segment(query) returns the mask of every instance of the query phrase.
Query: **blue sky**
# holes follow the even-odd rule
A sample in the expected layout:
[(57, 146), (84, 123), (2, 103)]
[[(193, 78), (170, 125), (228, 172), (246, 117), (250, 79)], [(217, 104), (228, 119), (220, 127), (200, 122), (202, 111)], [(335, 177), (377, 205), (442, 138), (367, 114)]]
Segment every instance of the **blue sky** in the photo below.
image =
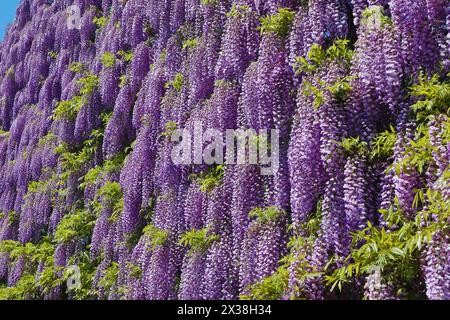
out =
[(20, 0), (1, 0), (0, 7), (0, 41), (3, 40), (5, 31), (8, 24), (12, 22), (15, 16), (15, 12)]

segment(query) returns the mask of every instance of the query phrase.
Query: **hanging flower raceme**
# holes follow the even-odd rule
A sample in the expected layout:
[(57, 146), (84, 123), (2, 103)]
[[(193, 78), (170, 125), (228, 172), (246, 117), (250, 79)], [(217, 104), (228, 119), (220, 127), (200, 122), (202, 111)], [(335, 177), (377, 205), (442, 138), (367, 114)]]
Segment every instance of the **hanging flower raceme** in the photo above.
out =
[[(450, 153), (448, 122), (449, 12), (446, 0), (255, 0), (57, 0), (22, 0), (0, 46), (0, 280), (8, 286), (0, 288), (0, 297), (30, 299), (301, 299), (350, 298), (386, 299), (407, 298), (449, 299), (448, 172)], [(235, 129), (278, 130), (278, 146), (274, 131), (255, 140), (268, 143), (274, 169), (267, 175), (263, 164), (202, 163), (193, 150), (189, 155), (195, 164), (180, 164), (172, 158), (179, 142), (171, 141), (175, 132), (190, 133), (191, 141), (217, 161), (221, 153), (210, 147), (217, 136), (206, 139), (206, 133)], [(77, 266), (82, 274), (80, 290), (66, 290), (64, 283)], [(265, 147), (259, 144), (259, 163)], [(191, 140), (201, 134), (202, 142)]]
[(411, 76), (417, 76), (421, 69), (431, 72), (436, 70), (440, 55), (439, 42), (443, 34), (448, 33), (445, 29), (444, 10), (445, 4), (438, 1), (428, 1), (424, 0), (416, 1), (402, 1), (394, 0), (389, 2), (392, 15), (392, 19), (394, 24), (398, 29), (402, 44), (401, 49), (405, 73)]
[(259, 43), (259, 35), (257, 30), (258, 22), (258, 16), (250, 5), (246, 4), (234, 4), (228, 15), (219, 58), (216, 69), (216, 78), (226, 80), (237, 80), (241, 81), (250, 61), (256, 61)]

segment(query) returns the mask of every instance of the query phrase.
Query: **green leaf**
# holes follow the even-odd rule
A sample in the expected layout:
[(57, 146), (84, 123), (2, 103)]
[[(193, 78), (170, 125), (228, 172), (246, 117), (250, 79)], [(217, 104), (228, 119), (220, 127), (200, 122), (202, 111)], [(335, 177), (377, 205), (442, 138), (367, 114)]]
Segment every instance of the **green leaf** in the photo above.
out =
[(261, 18), (261, 25), (260, 29), (262, 34), (267, 33), (273, 33), (283, 38), (288, 36), (290, 29), (292, 23), (296, 13), (288, 8), (279, 8), (277, 13), (266, 17)]

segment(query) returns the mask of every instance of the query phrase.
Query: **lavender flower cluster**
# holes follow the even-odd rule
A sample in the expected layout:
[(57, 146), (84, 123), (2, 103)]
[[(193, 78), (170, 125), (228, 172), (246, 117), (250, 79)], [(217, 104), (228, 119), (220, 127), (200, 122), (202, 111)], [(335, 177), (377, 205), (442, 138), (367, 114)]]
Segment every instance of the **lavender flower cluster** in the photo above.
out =
[[(235, 299), (248, 292), (250, 286), (275, 273), (288, 251), (288, 238), (307, 234), (305, 226), (321, 204), (321, 221), (315, 242), (299, 251), (314, 270), (321, 271), (332, 256), (340, 267), (350, 250), (350, 233), (362, 229), (369, 222), (383, 224), (378, 209), (387, 208), (397, 199), (405, 214), (410, 214), (416, 188), (435, 182), (449, 164), (449, 146), (442, 146), (442, 153), (434, 155), (438, 167), (425, 179), (413, 170), (386, 170), (392, 163), (401, 162), (415, 123), (406, 115), (414, 101), (406, 90), (423, 73), (450, 72), (450, 9), (447, 0), (127, 0), (22, 0), (0, 48), (0, 214), (0, 239), (37, 244), (45, 238), (52, 238), (54, 267), (82, 263), (85, 252), (93, 268), (92, 281), (87, 284), (102, 299)], [(207, 128), (231, 129), (235, 128), (276, 129), (280, 131), (280, 168), (274, 176), (262, 176), (256, 166), (225, 166), (216, 180), (204, 174), (212, 169), (206, 165), (176, 166), (171, 159), (173, 144), (167, 137), (169, 127), (193, 129), (193, 123), (200, 121)], [(427, 297), (433, 299), (450, 299), (450, 236), (437, 233), (423, 255), (423, 270)], [(393, 157), (373, 162), (364, 151), (349, 152), (337, 142), (356, 136), (366, 144), (391, 124), (396, 127), (397, 139)], [(4, 252), (0, 254), (0, 281), (12, 288), (26, 272), (39, 278), (43, 265), (35, 270), (25, 256), (13, 257)], [(327, 298), (322, 278), (298, 280), (294, 265), (290, 268), (289, 291), (301, 286), (304, 297), (314, 299)], [(360, 287), (370, 299), (396, 298), (391, 287), (376, 270)], [(312, 60), (314, 49), (325, 51), (341, 39), (347, 39), (352, 56), (331, 55), (321, 62)], [(80, 7), (80, 28), (67, 28), (67, 7), (74, 5)], [(49, 299), (68, 298), (62, 284), (43, 295)], [(438, 146), (442, 129), (438, 118), (430, 134)], [(301, 56), (315, 68), (298, 68)], [(106, 277), (116, 269), (112, 285), (104, 285)], [(197, 231), (187, 243), (180, 241), (191, 230)], [(70, 110), (58, 117), (58, 111), (68, 103)], [(81, 186), (101, 167), (103, 172)], [(92, 134), (102, 132), (98, 142)]]

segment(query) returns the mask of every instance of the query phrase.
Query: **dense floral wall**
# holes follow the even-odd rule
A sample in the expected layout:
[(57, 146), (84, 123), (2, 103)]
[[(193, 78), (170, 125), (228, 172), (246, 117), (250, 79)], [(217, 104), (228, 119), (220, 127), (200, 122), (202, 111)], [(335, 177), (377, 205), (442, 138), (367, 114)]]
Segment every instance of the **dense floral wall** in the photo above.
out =
[[(450, 156), (450, 85), (447, 78), (450, 66), (450, 12), (448, 0), (27, 0), (23, 0), (0, 48), (0, 268), (0, 299), (289, 299), (326, 299), (335, 298), (404, 299), (411, 298), (450, 299), (449, 164)], [(274, 176), (262, 176), (257, 166), (174, 165), (170, 157), (174, 143), (168, 138), (175, 127), (193, 130), (195, 121), (202, 121), (205, 128), (274, 128), (280, 131), (280, 167)], [(66, 11), (73, 4), (79, 9), (80, 21)], [(80, 282), (73, 288), (65, 280)]]

